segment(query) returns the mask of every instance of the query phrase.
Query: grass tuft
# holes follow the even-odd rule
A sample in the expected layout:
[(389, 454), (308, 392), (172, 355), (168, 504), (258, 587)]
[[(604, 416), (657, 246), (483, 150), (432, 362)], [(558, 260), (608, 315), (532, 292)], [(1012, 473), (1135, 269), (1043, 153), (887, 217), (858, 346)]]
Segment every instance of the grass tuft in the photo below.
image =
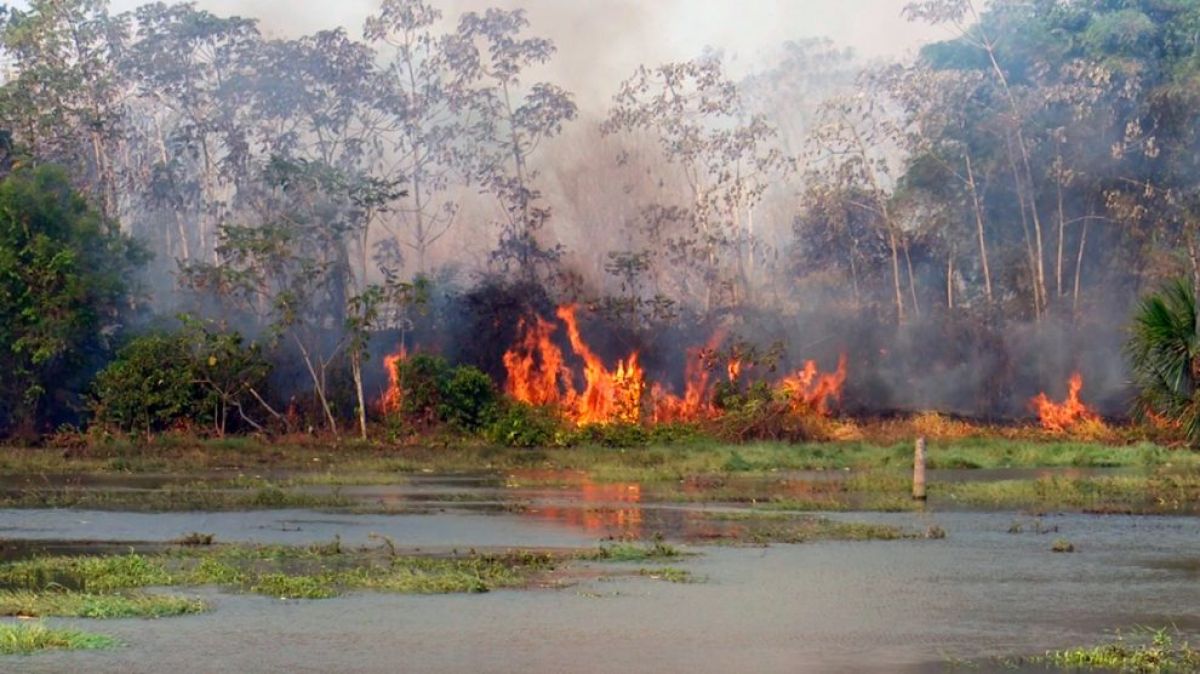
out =
[(0, 592), (0, 615), (24, 617), (68, 617), (98, 619), (131, 618), (157, 618), (199, 613), (208, 610), (208, 605), (200, 600), (186, 597), (140, 593), (103, 595), (56, 591), (44, 592), (16, 591)]
[(56, 628), (48, 627), (38, 621), (34, 623), (0, 623), (0, 655), (27, 655), (46, 650), (62, 649), (69, 650), (100, 649), (111, 648), (120, 645), (118, 641), (109, 636), (90, 633), (68, 628)]

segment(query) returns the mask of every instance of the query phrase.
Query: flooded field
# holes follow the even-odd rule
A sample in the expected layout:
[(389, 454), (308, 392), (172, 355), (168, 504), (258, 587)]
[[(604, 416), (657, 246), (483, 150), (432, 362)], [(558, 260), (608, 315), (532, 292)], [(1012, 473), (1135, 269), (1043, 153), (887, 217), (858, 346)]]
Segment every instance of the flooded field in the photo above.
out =
[[(1183, 634), (1200, 633), (1200, 519), (1188, 516), (1137, 516), (951, 508), (946, 502), (913, 512), (829, 512), (815, 528), (813, 515), (758, 507), (754, 500), (666, 499), (654, 485), (592, 482), (580, 475), (417, 475), (384, 484), (298, 487), (311, 494), (337, 493), (348, 505), (336, 508), (266, 508), (222, 511), (134, 512), (118, 509), (26, 508), (0, 509), (0, 559), (17, 560), (49, 555), (160, 553), (189, 532), (205, 532), (216, 544), (369, 546), (387, 540), (393, 554), (444, 555), (521, 549), (570, 554), (625, 540), (663, 540), (693, 554), (670, 561), (685, 582), (662, 582), (674, 572), (647, 562), (631, 566), (581, 558), (524, 587), (474, 594), (403, 594), (353, 590), (331, 598), (298, 600), (204, 587), (189, 588), (183, 593), (207, 601), (210, 611), (170, 618), (95, 621), (49, 618), (46, 624), (81, 625), (118, 638), (124, 645), (111, 650), (46, 653), (0, 660), (0, 670), (21, 672), (402, 671), (494, 672), (521, 671), (643, 672), (948, 671), (967, 661), (985, 670), (1010, 666), (1004, 660), (1093, 643), (1136, 625), (1171, 626)], [(199, 482), (230, 489), (228, 475), (75, 478), (75, 489), (151, 491)], [(759, 492), (767, 504), (779, 489), (809, 490), (847, 476), (818, 471), (708, 486), (716, 494)], [(1052, 475), (1005, 471), (944, 471), (937, 480), (999, 481)], [(1065, 540), (1074, 551), (1067, 555), (1051, 550)], [(6, 478), (3, 488), (22, 489), (20, 479)], [(40, 478), (47, 488), (60, 488), (53, 478)], [(1088, 475), (1120, 475), (1103, 468)]]

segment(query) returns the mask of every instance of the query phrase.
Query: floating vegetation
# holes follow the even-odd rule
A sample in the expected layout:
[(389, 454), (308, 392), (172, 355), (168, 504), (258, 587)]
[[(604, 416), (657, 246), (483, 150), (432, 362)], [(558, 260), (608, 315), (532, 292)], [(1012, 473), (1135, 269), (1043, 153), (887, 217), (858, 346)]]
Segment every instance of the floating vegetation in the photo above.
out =
[(20, 623), (0, 623), (0, 655), (27, 655), (46, 650), (88, 650), (112, 648), (119, 645), (118, 641), (111, 637), (68, 628), (49, 627), (39, 622), (22, 622)]

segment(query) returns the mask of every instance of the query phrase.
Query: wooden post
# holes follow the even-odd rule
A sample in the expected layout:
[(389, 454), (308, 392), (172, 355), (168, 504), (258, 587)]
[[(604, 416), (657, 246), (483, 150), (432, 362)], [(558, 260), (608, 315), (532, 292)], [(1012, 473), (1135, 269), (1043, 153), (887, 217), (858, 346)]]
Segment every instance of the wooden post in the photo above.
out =
[(926, 501), (926, 438), (922, 436), (917, 438), (915, 445), (913, 479), (913, 500)]

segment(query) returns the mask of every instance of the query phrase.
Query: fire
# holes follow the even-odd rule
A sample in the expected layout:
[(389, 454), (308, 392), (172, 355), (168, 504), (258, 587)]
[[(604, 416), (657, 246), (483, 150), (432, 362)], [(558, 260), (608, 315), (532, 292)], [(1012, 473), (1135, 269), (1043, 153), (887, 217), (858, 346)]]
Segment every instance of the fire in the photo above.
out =
[(1030, 401), (1030, 405), (1037, 414), (1044, 429), (1056, 433), (1061, 433), (1083, 422), (1100, 422), (1100, 416), (1080, 400), (1080, 395), (1083, 385), (1083, 379), (1080, 373), (1076, 372), (1069, 379), (1068, 396), (1063, 403), (1055, 403), (1044, 393), (1040, 393)]
[(402, 400), (402, 389), (400, 385), (399, 374), (397, 368), (398, 364), (407, 358), (406, 348), (402, 345), (397, 352), (384, 357), (383, 362), (388, 381), (387, 387), (377, 404), (379, 412), (384, 415), (394, 414), (400, 411)]
[(726, 366), (728, 379), (731, 384), (735, 384), (738, 380), (740, 376), (742, 367), (742, 361), (738, 358), (731, 358)]
[[(506, 374), (505, 391), (512, 399), (534, 405), (555, 407), (568, 419), (578, 424), (639, 423), (645, 420), (656, 423), (693, 422), (716, 418), (721, 413), (714, 403), (714, 353), (725, 335), (719, 330), (704, 347), (688, 350), (683, 394), (673, 393), (661, 382), (648, 382), (636, 351), (609, 367), (584, 339), (574, 304), (557, 308), (556, 324), (538, 317), (518, 323), (518, 339), (503, 357)], [(834, 373), (822, 373), (814, 361), (808, 361), (803, 368), (779, 381), (774, 388), (778, 397), (786, 399), (792, 413), (829, 415), (831, 402), (840, 401), (846, 377), (846, 358), (843, 354)], [(724, 367), (729, 383), (736, 386), (746, 374), (747, 363), (734, 353)], [(560, 325), (564, 330), (574, 365), (568, 363), (567, 354), (553, 341)], [(582, 371), (582, 381), (575, 374)]]
[(662, 384), (656, 382), (651, 389), (652, 411), (652, 420), (657, 423), (670, 422), (691, 422), (716, 417), (718, 412), (712, 402), (712, 390), (710, 386), (710, 371), (707, 364), (711, 355), (724, 338), (723, 331), (717, 331), (703, 348), (689, 350), (685, 368), (684, 394), (680, 396), (668, 392)]
[(506, 391), (514, 399), (536, 405), (558, 405), (562, 398), (560, 379), (569, 389), (571, 376), (564, 362), (562, 351), (550, 340), (556, 326), (538, 317), (532, 325), (522, 319), (518, 328), (522, 335), (517, 345), (504, 354), (503, 359), (507, 374)]
[(783, 378), (778, 385), (778, 390), (785, 394), (794, 413), (803, 413), (808, 412), (823, 415), (828, 414), (830, 401), (841, 401), (843, 386), (847, 376), (847, 359), (844, 353), (839, 359), (836, 371), (832, 373), (821, 373), (815, 361), (806, 361), (803, 367), (794, 373)]
[(503, 359), (507, 374), (506, 390), (514, 399), (536, 405), (558, 405), (569, 418), (579, 424), (622, 422), (633, 423), (640, 421), (642, 403), (645, 391), (645, 376), (635, 352), (617, 362), (616, 367), (610, 370), (584, 340), (578, 326), (575, 306), (567, 305), (557, 309), (556, 316), (565, 325), (572, 352), (583, 361), (584, 386), (582, 390), (576, 390), (571, 371), (566, 364), (562, 352), (551, 339), (556, 327), (540, 318), (531, 324), (523, 321), (520, 326), (521, 335), (516, 345), (505, 354)]

